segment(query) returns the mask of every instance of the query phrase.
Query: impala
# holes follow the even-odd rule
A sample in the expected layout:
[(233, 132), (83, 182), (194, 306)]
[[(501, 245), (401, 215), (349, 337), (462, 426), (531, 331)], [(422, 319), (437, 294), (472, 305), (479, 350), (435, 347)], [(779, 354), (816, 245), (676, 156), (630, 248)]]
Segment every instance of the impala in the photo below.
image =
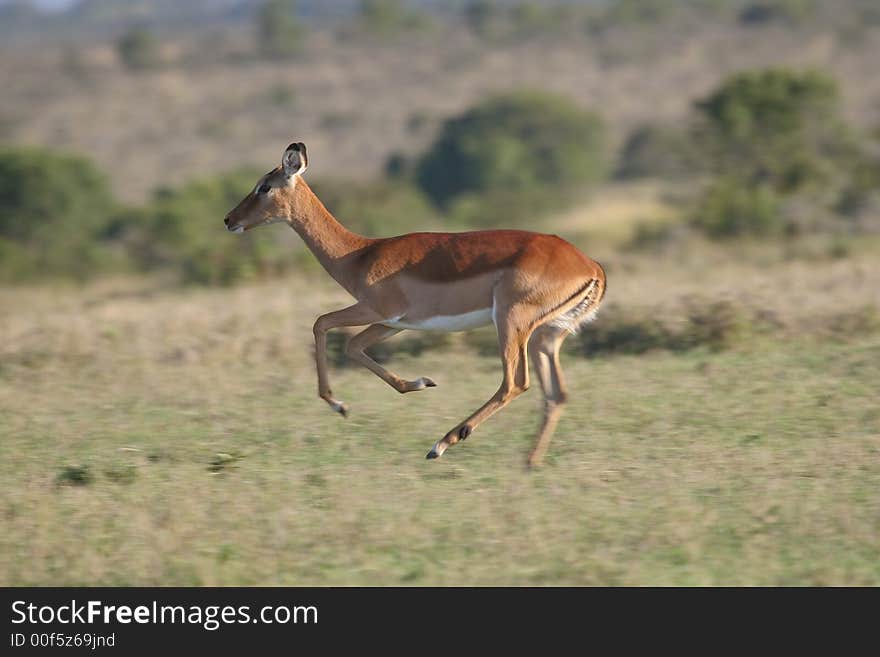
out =
[(406, 329), (459, 331), (490, 324), (496, 327), (504, 375), (498, 391), (470, 416), (450, 430), (426, 455), (430, 460), (441, 456), (447, 448), (468, 437), (479, 425), (529, 388), (528, 352), (545, 398), (543, 421), (527, 463), (535, 466), (543, 457), (568, 395), (558, 355), (564, 339), (593, 318), (606, 290), (606, 279), (603, 267), (557, 236), (512, 230), (498, 230), (456, 233), (414, 233), (388, 238), (366, 238), (347, 229), (333, 217), (302, 178), (308, 164), (306, 145), (297, 141), (284, 150), (281, 165), (260, 178), (252, 191), (224, 218), (227, 229), (236, 233), (283, 221), (295, 230), (331, 277), (358, 301), (351, 306), (319, 316), (313, 327), (319, 396), (335, 411), (347, 415), (347, 405), (333, 396), (328, 377), (325, 334), (333, 328), (367, 326), (347, 343), (346, 354), (403, 394), (437, 385), (427, 376), (408, 381), (382, 367), (365, 352), (367, 348)]

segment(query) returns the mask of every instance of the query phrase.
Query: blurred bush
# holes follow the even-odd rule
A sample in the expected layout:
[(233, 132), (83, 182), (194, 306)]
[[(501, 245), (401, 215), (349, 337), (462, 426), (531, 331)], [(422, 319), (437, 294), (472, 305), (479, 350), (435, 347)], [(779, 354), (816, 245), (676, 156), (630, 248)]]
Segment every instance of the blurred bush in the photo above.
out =
[(469, 29), (484, 41), (506, 41), (517, 39), (558, 35), (563, 32), (578, 32), (583, 30), (587, 17), (592, 14), (591, 8), (567, 4), (559, 4), (536, 1), (507, 2), (503, 3), (493, 0), (472, 0), (463, 7), (462, 16)]
[(690, 227), (680, 221), (641, 221), (635, 224), (632, 236), (622, 247), (626, 250), (636, 252), (649, 252), (657, 254), (684, 242), (690, 236)]
[(820, 331), (824, 332), (830, 339), (845, 340), (868, 335), (874, 335), (880, 333), (880, 310), (871, 304), (856, 309), (843, 312), (826, 319), (820, 327)]
[(359, 8), (359, 26), (367, 33), (388, 38), (400, 35), (410, 31), (422, 31), (428, 29), (432, 26), (432, 18), (425, 12), (407, 5), (400, 0), (361, 0)]
[(855, 142), (841, 115), (839, 92), (836, 81), (825, 74), (814, 71), (799, 72), (782, 69), (769, 69), (739, 73), (728, 78), (710, 95), (696, 105), (702, 121), (699, 138), (713, 169), (719, 174), (736, 177), (751, 184), (768, 184), (781, 193), (793, 193), (810, 184), (827, 183), (839, 163), (855, 156)]
[[(439, 208), (449, 210), (464, 198), (470, 207), (464, 214), (478, 219), (499, 214), (522, 202), (531, 203), (530, 215), (545, 209), (556, 209), (565, 205), (587, 186), (603, 177), (607, 169), (604, 126), (598, 116), (579, 107), (566, 97), (543, 92), (518, 92), (492, 97), (459, 116), (445, 122), (437, 139), (416, 164), (415, 177), (418, 184)], [(490, 211), (475, 211), (472, 206), (483, 202)], [(497, 214), (491, 210), (500, 203), (505, 207), (499, 207)]]
[(107, 231), (107, 238), (120, 240), (141, 270), (175, 270), (185, 282), (207, 284), (228, 284), (244, 279), (280, 273), (292, 267), (296, 261), (284, 233), (270, 230), (253, 231), (242, 235), (231, 235), (223, 228), (223, 218), (253, 187), (260, 174), (254, 171), (240, 171), (186, 184), (178, 189), (163, 189), (157, 192), (153, 200), (144, 207), (128, 209), (119, 213)]
[(855, 204), (858, 189), (852, 188), (853, 176), (863, 155), (854, 134), (842, 118), (838, 88), (835, 80), (820, 72), (769, 69), (738, 73), (728, 78), (711, 94), (696, 105), (700, 120), (694, 134), (695, 145), (708, 170), (716, 176), (696, 201), (692, 210), (693, 224), (715, 238), (749, 235), (765, 236), (781, 234), (785, 228), (794, 231), (828, 229), (841, 195), (849, 188)]
[(257, 25), (258, 49), (263, 56), (271, 58), (281, 58), (295, 55), (301, 52), (303, 48), (302, 42), (305, 31), (296, 16), (296, 0), (266, 0), (260, 7), (257, 13)]
[(751, 25), (758, 25), (773, 22), (799, 23), (815, 15), (817, 7), (815, 0), (762, 0), (758, 2), (750, 2), (741, 9), (739, 16), (739, 21), (744, 24)]
[(880, 157), (865, 152), (853, 163), (849, 179), (842, 189), (836, 203), (835, 210), (848, 220), (854, 228), (862, 232), (880, 232)]
[(471, 0), (463, 7), (463, 16), (466, 23), (471, 30), (477, 35), (484, 38), (491, 36), (500, 13), (500, 9), (496, 0)]
[(159, 42), (151, 31), (143, 27), (134, 27), (122, 35), (117, 42), (116, 48), (119, 59), (127, 69), (138, 71), (157, 67), (161, 65), (162, 60)]
[(684, 4), (679, 0), (611, 0), (602, 18), (604, 23), (616, 25), (635, 23), (655, 23), (669, 17)]
[(56, 486), (62, 486), (66, 485), (75, 486), (86, 486), (94, 483), (95, 478), (91, 468), (87, 465), (68, 465), (62, 467), (55, 480)]
[(720, 178), (709, 186), (702, 196), (693, 212), (692, 221), (693, 225), (702, 230), (710, 237), (721, 238), (749, 235), (756, 236), (777, 236), (783, 234), (785, 222), (778, 195), (767, 185), (746, 185), (737, 179)]
[(0, 148), (0, 279), (5, 280), (65, 276), (81, 279), (98, 269), (112, 265), (112, 254), (102, 249), (97, 238), (106, 225), (115, 207), (107, 180), (88, 159), (35, 148)]
[(758, 328), (760, 323), (755, 313), (725, 300), (715, 301), (694, 298), (686, 300), (677, 325), (670, 324), (668, 313), (628, 309), (612, 306), (602, 311), (602, 320), (589, 325), (576, 336), (578, 350), (587, 357), (601, 354), (640, 354), (657, 350), (682, 351), (699, 348), (719, 351), (732, 348)]
[(639, 126), (629, 134), (621, 150), (615, 176), (626, 179), (644, 177), (674, 178), (692, 175), (696, 167), (697, 155), (694, 142), (687, 130), (673, 126), (653, 123)]

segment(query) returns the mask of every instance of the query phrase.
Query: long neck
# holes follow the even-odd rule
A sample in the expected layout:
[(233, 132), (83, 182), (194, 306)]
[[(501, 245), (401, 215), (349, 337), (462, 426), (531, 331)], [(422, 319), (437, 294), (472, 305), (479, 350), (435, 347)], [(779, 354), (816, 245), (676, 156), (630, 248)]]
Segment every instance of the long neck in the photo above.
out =
[(295, 202), (291, 209), (290, 225), (300, 236), (327, 272), (350, 293), (354, 293), (355, 282), (352, 261), (355, 256), (375, 240), (367, 238), (345, 228), (326, 208), (303, 179), (299, 179), (296, 184)]

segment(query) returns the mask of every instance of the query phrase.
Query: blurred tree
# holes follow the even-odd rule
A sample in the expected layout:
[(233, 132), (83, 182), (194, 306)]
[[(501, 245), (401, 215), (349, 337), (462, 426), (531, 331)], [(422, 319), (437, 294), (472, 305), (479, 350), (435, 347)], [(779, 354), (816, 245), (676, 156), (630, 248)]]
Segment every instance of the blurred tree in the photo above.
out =
[(434, 143), (417, 163), (416, 176), (418, 183), (438, 206), (448, 208), (458, 197), (478, 195), (495, 196), (517, 193), (532, 195), (542, 205), (564, 197), (572, 190), (602, 178), (606, 170), (603, 124), (596, 114), (581, 109), (568, 98), (541, 92), (519, 92), (491, 97), (460, 116), (447, 120)]
[(646, 124), (635, 129), (627, 138), (621, 150), (616, 176), (623, 178), (634, 178), (648, 176), (653, 176), (669, 178), (678, 176), (689, 175), (693, 172), (696, 158), (693, 142), (686, 130), (673, 126), (658, 124)]
[(135, 27), (130, 29), (119, 38), (116, 47), (119, 58), (125, 67), (131, 70), (143, 70), (158, 67), (161, 63), (161, 54), (159, 44), (154, 34), (149, 30), (143, 27)]
[(159, 190), (151, 203), (142, 208), (130, 209), (119, 214), (109, 232), (124, 243), (139, 267), (145, 270), (160, 269), (176, 270), (185, 282), (205, 284), (229, 284), (243, 279), (280, 272), (294, 264), (295, 260), (281, 232), (266, 230), (231, 236), (223, 227), (222, 219), (252, 188), (259, 175), (256, 171), (240, 171), (188, 183), (179, 188)]
[(106, 224), (115, 204), (105, 177), (85, 158), (34, 148), (5, 148), (0, 151), (0, 238), (3, 264), (0, 268), (3, 277), (57, 275), (83, 277), (99, 264), (100, 252), (96, 237)]
[(267, 0), (260, 8), (257, 16), (258, 46), (261, 53), (268, 57), (286, 57), (295, 55), (302, 51), (304, 30), (296, 17), (296, 0)]
[(717, 90), (696, 105), (700, 120), (696, 133), (697, 144), (716, 178), (697, 203), (693, 223), (714, 237), (779, 234), (784, 229), (790, 232), (821, 229), (830, 226), (835, 211), (856, 208), (864, 197), (858, 177), (864, 156), (861, 148), (842, 118), (837, 84), (831, 77), (815, 71), (798, 72), (780, 69), (736, 73), (723, 82)]
[(854, 143), (841, 115), (838, 90), (835, 80), (821, 73), (812, 71), (799, 72), (777, 69), (738, 73), (724, 81), (716, 91), (695, 105), (702, 119), (700, 140), (708, 155), (711, 167), (718, 173), (737, 177), (751, 184), (767, 184), (781, 194), (796, 191), (809, 183), (827, 181), (835, 169), (835, 164), (854, 156)]

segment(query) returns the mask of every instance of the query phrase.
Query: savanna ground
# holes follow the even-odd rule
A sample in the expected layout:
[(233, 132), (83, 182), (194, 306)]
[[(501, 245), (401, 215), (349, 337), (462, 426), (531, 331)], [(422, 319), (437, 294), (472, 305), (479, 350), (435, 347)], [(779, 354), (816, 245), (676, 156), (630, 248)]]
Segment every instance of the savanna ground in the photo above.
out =
[[(538, 385), (437, 461), (423, 459), (431, 444), (495, 391), (501, 372), (487, 333), (458, 334), (444, 347), (413, 356), (412, 331), (401, 335), (390, 367), (405, 376), (431, 375), (440, 387), (401, 397), (366, 370), (347, 367), (332, 371), (333, 388), (353, 409), (344, 420), (316, 398), (310, 327), (316, 315), (349, 303), (345, 294), (319, 275), (217, 290), (165, 288), (160, 279), (103, 281), (83, 287), (21, 287), (0, 289), (0, 583), (9, 585), (876, 585), (880, 582), (880, 326), (880, 247), (868, 240), (831, 248), (806, 241), (722, 249), (690, 242), (649, 253), (627, 251), (598, 225), (569, 214), (559, 222), (562, 232), (607, 266), (610, 281), (604, 309), (582, 337), (571, 338), (563, 361), (572, 396), (543, 467), (530, 473), (523, 465), (540, 417)], [(708, 339), (663, 344), (653, 318), (677, 336), (708, 329)], [(584, 346), (603, 331), (611, 348), (584, 356)], [(727, 316), (713, 338), (713, 313)]]

